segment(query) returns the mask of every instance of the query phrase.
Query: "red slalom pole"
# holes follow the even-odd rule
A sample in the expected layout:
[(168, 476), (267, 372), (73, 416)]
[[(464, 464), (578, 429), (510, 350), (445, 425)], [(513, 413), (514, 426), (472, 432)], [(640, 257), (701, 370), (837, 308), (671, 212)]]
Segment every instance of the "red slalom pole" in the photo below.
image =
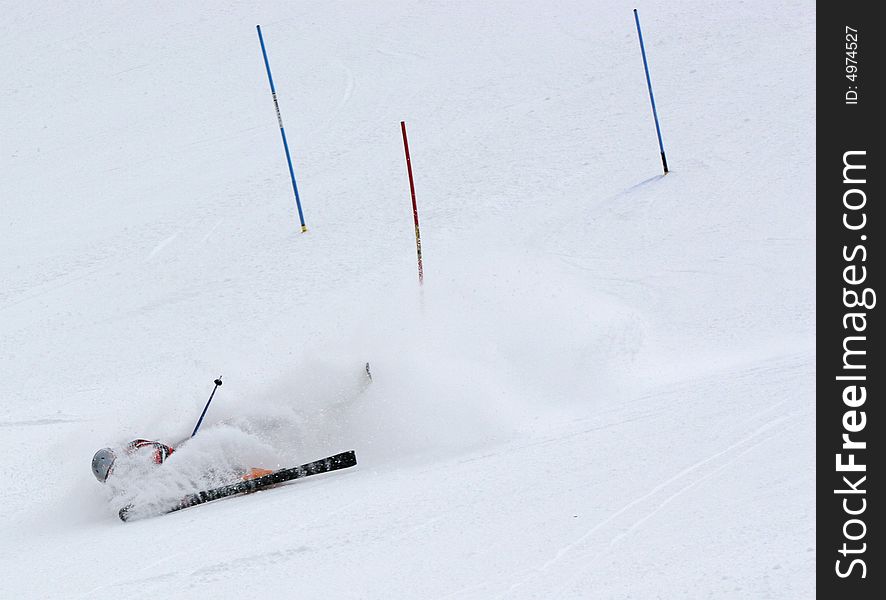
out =
[(401, 129), (403, 138), (410, 189), (413, 209), (417, 254), (419, 282), (423, 285), (423, 274), (422, 257), (420, 236), (418, 215), (411, 162), (408, 144), (405, 122), (401, 120)]

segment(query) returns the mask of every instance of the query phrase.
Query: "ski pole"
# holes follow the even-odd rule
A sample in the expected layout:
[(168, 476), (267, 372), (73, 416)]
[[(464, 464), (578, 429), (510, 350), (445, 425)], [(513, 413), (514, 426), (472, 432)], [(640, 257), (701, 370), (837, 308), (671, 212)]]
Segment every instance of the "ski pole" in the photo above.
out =
[(196, 425), (191, 437), (194, 437), (202, 423), (203, 420), (216, 391), (222, 384), (221, 378), (221, 374), (217, 379), (214, 380), (215, 387), (214, 387), (206, 404)]

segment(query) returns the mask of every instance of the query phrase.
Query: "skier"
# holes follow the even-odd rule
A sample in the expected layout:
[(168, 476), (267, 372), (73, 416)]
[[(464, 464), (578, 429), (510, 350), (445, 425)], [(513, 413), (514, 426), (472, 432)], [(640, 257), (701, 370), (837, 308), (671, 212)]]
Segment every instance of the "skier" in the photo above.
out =
[[(141, 439), (136, 439), (125, 446), (123, 450), (127, 456), (138, 455), (143, 455), (147, 462), (160, 465), (174, 452), (174, 448), (156, 441)], [(117, 458), (117, 452), (111, 448), (102, 448), (95, 453), (92, 460), (92, 471), (97, 480), (102, 483), (107, 482), (108, 478), (113, 472), (113, 468)], [(273, 470), (254, 467), (240, 477), (244, 480), (251, 480), (272, 473)]]
[[(142, 454), (148, 454), (152, 463), (160, 465), (174, 452), (174, 448), (156, 441), (141, 439), (136, 439), (127, 444), (123, 450), (127, 455)], [(117, 454), (113, 448), (102, 448), (95, 453), (92, 460), (92, 471), (98, 482), (105, 483), (113, 471), (114, 464), (117, 458)]]
[[(356, 466), (356, 456), (353, 450), (293, 467), (275, 470), (255, 467), (232, 475), (241, 479), (223, 486), (187, 495), (176, 504), (161, 512), (171, 512), (224, 497), (251, 492), (303, 477)], [(92, 458), (92, 471), (97, 480), (104, 484), (114, 472), (115, 464), (119, 456), (136, 458), (136, 462), (151, 465), (162, 465), (168, 457), (175, 452), (175, 448), (159, 442), (140, 438), (130, 442), (121, 451), (106, 447), (97, 451)], [(190, 437), (196, 434), (200, 426), (218, 387), (222, 385), (221, 376), (214, 381), (215, 386)], [(126, 521), (133, 517), (132, 510), (134, 505), (130, 504), (120, 509), (119, 514), (121, 520)], [(364, 367), (366, 379), (363, 387), (373, 380), (368, 361)], [(125, 464), (120, 468), (130, 472), (130, 466)], [(136, 470), (137, 475), (144, 475), (140, 468)]]

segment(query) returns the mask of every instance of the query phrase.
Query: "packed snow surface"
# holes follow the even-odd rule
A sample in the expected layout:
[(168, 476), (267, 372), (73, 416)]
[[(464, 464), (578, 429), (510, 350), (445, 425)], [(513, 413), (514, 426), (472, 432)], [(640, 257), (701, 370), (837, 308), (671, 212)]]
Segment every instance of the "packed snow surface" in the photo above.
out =
[[(0, 597), (5, 598), (594, 598), (810, 598), (814, 592), (814, 4), (807, 2), (642, 2), (638, 5), (671, 174), (663, 176), (631, 4), (592, 0), (547, 2), (131, 3), (1, 2), (5, 33), (0, 39), (0, 467)], [(250, 467), (289, 467), (354, 448), (358, 467), (167, 515), (123, 524), (115, 514), (123, 502), (157, 504)], [(92, 453), (141, 436), (178, 446), (160, 468), (121, 464), (118, 484), (102, 486), (89, 473)], [(309, 232), (300, 229), (255, 25), (262, 24)], [(425, 284), (418, 286), (411, 205), (399, 121), (407, 123), (421, 223)], [(224, 378), (198, 436), (187, 441), (218, 375)]]

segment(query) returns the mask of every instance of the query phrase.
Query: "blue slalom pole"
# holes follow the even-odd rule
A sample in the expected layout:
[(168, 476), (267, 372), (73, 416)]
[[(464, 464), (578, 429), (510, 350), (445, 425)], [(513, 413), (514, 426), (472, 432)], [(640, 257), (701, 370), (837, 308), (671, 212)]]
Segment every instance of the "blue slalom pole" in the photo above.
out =
[(307, 228), (304, 219), (298, 190), (290, 153), (278, 103), (275, 86), (272, 77), (267, 54), (261, 30), (258, 24), (257, 29), (271, 90), (273, 100), (282, 138), (290, 175), (295, 197), (302, 232), (306, 232)]
[(651, 82), (647, 60), (637, 9), (633, 9), (634, 13), (645, 71), (648, 89), (652, 107), (657, 135), (660, 148), (661, 157), (665, 175), (669, 172), (665, 155), (657, 112)]

